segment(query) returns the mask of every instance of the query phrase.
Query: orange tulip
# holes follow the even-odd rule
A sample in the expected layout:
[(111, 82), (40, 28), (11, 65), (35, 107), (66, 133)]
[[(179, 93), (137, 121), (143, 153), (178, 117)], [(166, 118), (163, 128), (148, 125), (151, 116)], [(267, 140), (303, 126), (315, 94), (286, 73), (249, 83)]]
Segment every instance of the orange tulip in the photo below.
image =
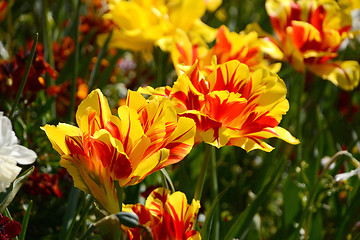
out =
[(281, 66), (281, 63), (270, 65), (269, 61), (265, 58), (265, 54), (282, 54), (275, 44), (258, 37), (258, 34), (254, 31), (235, 33), (237, 32), (230, 32), (228, 28), (224, 25), (219, 28), (217, 32), (215, 45), (209, 49), (206, 43), (202, 41), (192, 43), (186, 34), (179, 31), (176, 38), (176, 42), (171, 52), (174, 65), (181, 72), (185, 71), (188, 67), (192, 65), (198, 60), (198, 64), (201, 70), (205, 74), (209, 74), (216, 68), (217, 64), (221, 64), (231, 60), (237, 60), (247, 65), (252, 72), (259, 68), (268, 68), (275, 73), (279, 71)]

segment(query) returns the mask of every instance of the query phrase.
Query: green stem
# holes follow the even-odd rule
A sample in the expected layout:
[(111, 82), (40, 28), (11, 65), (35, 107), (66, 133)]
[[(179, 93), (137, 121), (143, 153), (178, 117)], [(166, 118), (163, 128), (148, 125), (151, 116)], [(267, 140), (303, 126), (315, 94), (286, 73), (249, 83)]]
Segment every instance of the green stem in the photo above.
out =
[(77, 209), (80, 192), (81, 191), (77, 188), (73, 186), (72, 185), (72, 189), (71, 189), (68, 201), (68, 206), (67, 206), (63, 224), (62, 227), (62, 229), (60, 233), (60, 238), (58, 239), (66, 239), (67, 233), (71, 226), (73, 221), (74, 221), (76, 214), (76, 209)]
[(206, 144), (205, 152), (198, 179), (195, 191), (194, 198), (196, 200), (200, 200), (202, 194), (203, 188), (205, 181), (207, 168), (209, 161), (210, 158), (209, 155), (211, 151), (211, 148), (212, 146), (208, 144)]
[(27, 77), (29, 73), (30, 69), (31, 66), (34, 58), (36, 46), (38, 41), (38, 33), (36, 33), (33, 45), (32, 46), (30, 54), (28, 59), (27, 59), (25, 71), (23, 77), (18, 91), (16, 96), (14, 104), (12, 106), (9, 116), (9, 118), (12, 118), (12, 116), (17, 106), (21, 96), (26, 83)]
[(91, 72), (88, 85), (89, 87), (89, 93), (91, 92), (94, 86), (95, 82), (95, 76), (96, 76), (98, 72), (100, 67), (101, 61), (103, 58), (109, 42), (112, 36), (113, 32), (112, 30), (105, 42), (103, 47), (101, 49), (97, 57), (97, 60), (95, 65)]
[(169, 175), (165, 169), (166, 168), (162, 168), (161, 170), (160, 168), (160, 171), (162, 178), (166, 185), (168, 189), (169, 189), (173, 192), (175, 192), (175, 189), (171, 179)]
[(81, 236), (80, 240), (85, 240), (92, 232), (95, 228), (95, 224), (91, 224), (90, 226), (85, 233)]
[(24, 240), (25, 238), (26, 233), (29, 220), (31, 211), (32, 209), (33, 202), (31, 199), (27, 208), (24, 216), (23, 219), (21, 226), (22, 226), (22, 229), (20, 234), (19, 237), (20, 240)]
[[(297, 105), (298, 109), (297, 122), (297, 133), (296, 137), (300, 140), (300, 143), (302, 141), (302, 116), (303, 116), (302, 112), (303, 108), (302, 97), (304, 93), (304, 90), (306, 78), (306, 72), (305, 70), (302, 76), (299, 81), (298, 90), (298, 94)], [(302, 144), (303, 143), (301, 143), (296, 147), (296, 156), (297, 164), (295, 165), (299, 165), (302, 160), (303, 151)]]
[(123, 188), (121, 187), (120, 186), (117, 180), (116, 182), (115, 180), (114, 184), (115, 186), (118, 199), (119, 207), (119, 212), (123, 211), (122, 210), (123, 196)]
[[(47, 19), (47, 12), (48, 8), (47, 5), (47, 1), (43, 0), (42, 1), (42, 15), (43, 15), (42, 19), (43, 31), (44, 51), (44, 59), (49, 63), (51, 67), (55, 67), (54, 62), (51, 33), (52, 31), (49, 26)], [(45, 81), (46, 87), (48, 87), (55, 84), (55, 81), (51, 78), (49, 73), (45, 73)], [(51, 108), (50, 106), (51, 115), (55, 120), (56, 118), (56, 102), (52, 100)]]
[(73, 122), (74, 118), (74, 116), (75, 110), (74, 112), (76, 98), (76, 94), (77, 80), (79, 64), (79, 25), (80, 5), (80, 0), (77, 1), (76, 15), (74, 27), (75, 29), (75, 41), (74, 60), (74, 66), (72, 83), (71, 88), (71, 96), (69, 110), (69, 121)]
[[(5, 210), (4, 215), (10, 219), (10, 220), (14, 220), (13, 219), (10, 212), (6, 206)], [(18, 238), (16, 235), (15, 240), (18, 240)]]
[[(211, 170), (212, 182), (211, 186), (212, 186), (211, 190), (211, 195), (212, 199), (215, 199), (218, 194), (218, 181), (216, 167), (216, 150), (213, 146), (211, 149), (211, 163), (210, 161)], [(219, 208), (218, 206), (215, 210), (213, 222), (213, 230), (211, 235), (213, 240), (219, 240), (220, 226), (220, 213)]]

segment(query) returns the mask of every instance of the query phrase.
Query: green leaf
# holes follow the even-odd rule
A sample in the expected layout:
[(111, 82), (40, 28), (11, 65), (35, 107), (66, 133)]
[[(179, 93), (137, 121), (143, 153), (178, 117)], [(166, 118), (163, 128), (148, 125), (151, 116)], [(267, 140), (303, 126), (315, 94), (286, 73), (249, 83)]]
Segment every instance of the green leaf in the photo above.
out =
[(138, 216), (134, 213), (130, 212), (120, 212), (115, 214), (117, 218), (118, 218), (121, 223), (122, 224), (128, 227), (133, 228), (134, 228), (139, 225), (139, 220)]
[(24, 240), (25, 238), (27, 228), (29, 219), (30, 217), (30, 215), (32, 208), (33, 201), (31, 200), (27, 208), (21, 225), (22, 227), (22, 228), (19, 238), (20, 240)]
[(109, 42), (112, 36), (113, 32), (112, 30), (111, 32), (106, 40), (104, 45), (101, 49), (97, 57), (97, 60), (95, 66), (92, 71), (90, 75), (88, 86), (89, 86), (89, 94), (93, 88), (95, 81), (95, 77), (97, 74), (100, 67), (101, 60), (103, 59), (105, 52), (107, 48)]
[(32, 166), (24, 172), (16, 179), (14, 181), (8, 189), (6, 193), (0, 195), (0, 203), (1, 201), (0, 208), (0, 213), (3, 213), (6, 208), (12, 201), (16, 195), (22, 185), (32, 173), (34, 169), (34, 166)]

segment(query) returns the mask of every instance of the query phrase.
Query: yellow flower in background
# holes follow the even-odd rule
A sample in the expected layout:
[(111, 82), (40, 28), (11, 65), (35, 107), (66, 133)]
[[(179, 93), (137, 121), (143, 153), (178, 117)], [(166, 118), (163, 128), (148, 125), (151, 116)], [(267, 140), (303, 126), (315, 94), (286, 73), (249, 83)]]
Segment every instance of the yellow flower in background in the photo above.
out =
[(283, 55), (276, 56), (279, 59), (287, 61), (299, 72), (304, 72), (306, 68), (311, 72), (323, 78), (328, 80), (345, 90), (352, 90), (358, 85), (360, 76), (359, 63), (356, 61), (346, 61), (332, 60), (339, 56), (337, 52), (342, 41), (349, 36), (352, 21), (349, 7), (345, 7), (341, 5), (334, 0), (305, 0), (295, 1), (287, 0), (283, 1), (277, 0), (267, 0), (265, 5), (273, 27), (277, 35), (277, 39), (261, 31), (258, 26), (253, 27), (266, 39), (276, 43), (283, 52)]
[(172, 88), (168, 87), (154, 89), (150, 87), (140, 88), (139, 91), (143, 93), (162, 96), (170, 99), (176, 108), (180, 116), (185, 116), (192, 119), (196, 122), (197, 131), (195, 143), (203, 142), (219, 147), (226, 145), (233, 145), (238, 146), (248, 151), (259, 149), (270, 152), (273, 148), (262, 140), (269, 138), (276, 137), (296, 145), (300, 142), (295, 138), (286, 130), (278, 126), (283, 116), (289, 110), (289, 104), (286, 98), (287, 89), (284, 82), (275, 74), (265, 69), (259, 69), (253, 72), (250, 71), (247, 65), (241, 63), (237, 60), (232, 60), (219, 65), (215, 70), (207, 76), (204, 76), (196, 63), (186, 72), (178, 77)]
[(183, 72), (190, 66), (194, 64), (198, 59), (198, 64), (203, 73), (207, 75), (213, 71), (218, 65), (235, 59), (247, 65), (252, 72), (259, 68), (267, 68), (275, 73), (279, 71), (281, 67), (281, 63), (271, 64), (265, 57), (265, 55), (278, 54), (282, 53), (275, 44), (258, 37), (258, 33), (254, 31), (235, 33), (237, 32), (230, 32), (228, 28), (223, 25), (217, 30), (216, 41), (213, 47), (209, 49), (205, 42), (196, 42), (192, 43), (185, 33), (178, 32), (171, 53), (172, 59), (175, 67), (178, 71)]
[(205, 2), (205, 3), (207, 10), (209, 10), (211, 12), (215, 11), (222, 3), (222, 0), (204, 0)]
[(148, 102), (142, 97), (140, 93), (129, 91), (125, 105), (118, 109), (118, 116), (112, 115), (107, 101), (100, 90), (94, 90), (79, 106), (76, 115), (77, 127), (61, 123), (57, 126), (46, 125), (43, 129), (46, 133), (54, 148), (61, 156), (60, 165), (65, 167), (73, 178), (76, 187), (94, 196), (105, 209), (111, 213), (119, 212), (117, 199), (113, 183), (115, 179), (121, 187), (139, 183), (148, 175), (164, 167), (178, 162), (183, 159), (192, 148), (194, 142), (195, 126), (193, 120), (183, 117), (178, 118), (175, 111), (167, 99), (154, 99)]
[[(165, 1), (157, 0), (153, 1), (147, 0), (132, 0), (128, 1), (124, 0), (109, 0), (109, 12), (104, 15), (104, 18), (110, 19), (114, 23), (115, 27), (109, 46), (117, 48), (128, 49), (136, 51), (145, 50), (151, 50), (154, 45), (160, 46), (163, 51), (168, 51), (173, 37), (176, 33), (176, 29), (180, 29), (188, 34), (193, 38), (201, 38), (211, 42), (214, 36), (213, 29), (203, 23), (200, 19), (204, 14), (206, 10), (206, 6), (204, 1), (181, 0), (169, 0)], [(99, 37), (99, 43), (103, 44), (108, 35), (104, 34)]]
[[(177, 192), (171, 193), (170, 190), (162, 188), (158, 188), (153, 190), (146, 200), (145, 205), (138, 204), (132, 205), (123, 205), (123, 211), (132, 212), (138, 215), (139, 219), (139, 224), (151, 230), (152, 238), (154, 240), (200, 240), (201, 238), (200, 233), (194, 229), (197, 216), (200, 206), (200, 202), (197, 200), (192, 200), (191, 206), (188, 203), (185, 194), (181, 192)], [(139, 227), (134, 228), (130, 228), (123, 226), (130, 240), (143, 239), (148, 239), (145, 237), (151, 237), (143, 234), (147, 234), (139, 229)]]

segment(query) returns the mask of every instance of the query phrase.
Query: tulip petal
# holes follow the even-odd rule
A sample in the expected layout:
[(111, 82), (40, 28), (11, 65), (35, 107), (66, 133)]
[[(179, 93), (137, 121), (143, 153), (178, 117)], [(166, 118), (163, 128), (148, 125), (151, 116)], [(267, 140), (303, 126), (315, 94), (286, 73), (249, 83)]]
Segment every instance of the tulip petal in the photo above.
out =
[(80, 129), (74, 126), (62, 123), (60, 123), (56, 126), (48, 125), (46, 125), (40, 129), (44, 130), (47, 136), (52, 144), (53, 148), (61, 155), (65, 154), (65, 155), (70, 153), (70, 152), (67, 145), (65, 140), (66, 136), (71, 136), (75, 138), (81, 138), (81, 133)]
[(338, 86), (345, 90), (349, 91), (353, 89), (358, 86), (359, 82), (360, 74), (360, 69), (358, 61), (334, 61), (329, 63), (317, 64), (309, 65), (309, 70), (313, 72), (321, 77), (330, 81), (337, 86)]

